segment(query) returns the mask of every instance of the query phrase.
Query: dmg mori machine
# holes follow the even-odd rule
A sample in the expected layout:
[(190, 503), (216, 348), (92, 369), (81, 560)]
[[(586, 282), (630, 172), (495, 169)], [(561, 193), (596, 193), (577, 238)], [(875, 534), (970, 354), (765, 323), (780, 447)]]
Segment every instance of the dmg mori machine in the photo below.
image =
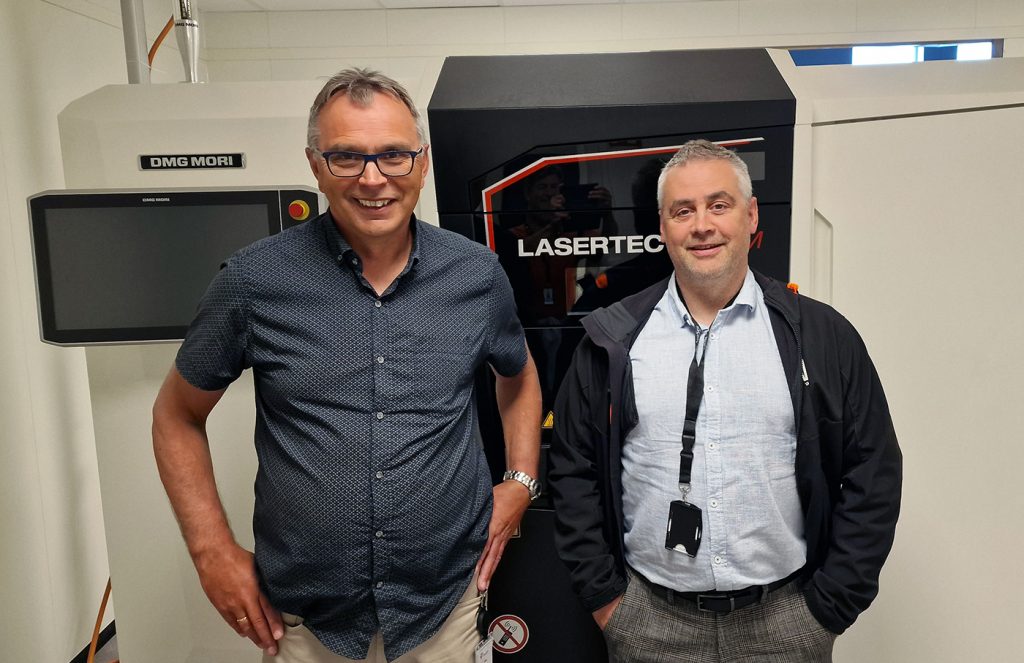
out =
[[(305, 222), (325, 209), (304, 155), (308, 106), (321, 84), (314, 82), (107, 86), (71, 103), (58, 117), (67, 190), (44, 192), (30, 199), (42, 341), (85, 348), (107, 546), (116, 615), (119, 658), (126, 663), (170, 663), (251, 660), (258, 650), (229, 631), (203, 594), (157, 475), (151, 444), (151, 406), (204, 290), (225, 259), (248, 243)], [(252, 486), (257, 466), (252, 439), (254, 393), (251, 377), (246, 372), (223, 398), (208, 422), (218, 487), (240, 543), (251, 549)]]

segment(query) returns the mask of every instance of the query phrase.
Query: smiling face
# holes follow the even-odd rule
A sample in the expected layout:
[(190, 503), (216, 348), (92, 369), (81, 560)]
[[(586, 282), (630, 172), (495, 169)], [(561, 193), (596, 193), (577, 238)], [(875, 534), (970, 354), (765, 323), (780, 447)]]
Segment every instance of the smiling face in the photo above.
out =
[(525, 189), (524, 195), (526, 199), (528, 210), (550, 210), (554, 208), (553, 199), (560, 194), (562, 186), (561, 176), (557, 173), (550, 173), (541, 178), (530, 180)]
[[(418, 200), (429, 167), (426, 148), (416, 159), (411, 173), (402, 177), (387, 177), (381, 174), (375, 163), (368, 163), (360, 177), (335, 178), (319, 153), (307, 149), (306, 154), (320, 189), (327, 198), (332, 216), (340, 231), (354, 248), (363, 243), (391, 239), (401, 240), (409, 234), (408, 222)], [(370, 105), (364, 106), (354, 103), (345, 93), (334, 96), (323, 107), (318, 118), (320, 151), (344, 151), (372, 154), (393, 150), (417, 150), (421, 147), (414, 119), (406, 106), (390, 94), (374, 93)]]
[(668, 171), (664, 184), (661, 214), (661, 236), (675, 269), (681, 287), (718, 289), (735, 284), (737, 290), (746, 276), (750, 238), (757, 228), (758, 218), (756, 198), (744, 199), (740, 191), (738, 178), (732, 165), (723, 159), (691, 161)]

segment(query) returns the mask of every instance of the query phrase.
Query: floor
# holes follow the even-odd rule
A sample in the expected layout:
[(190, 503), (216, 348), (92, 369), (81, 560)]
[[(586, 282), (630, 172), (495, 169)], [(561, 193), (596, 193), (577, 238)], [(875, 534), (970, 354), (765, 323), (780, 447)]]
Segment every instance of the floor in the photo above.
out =
[(114, 663), (118, 660), (117, 643), (116, 633), (102, 648), (97, 651), (94, 661), (94, 663)]

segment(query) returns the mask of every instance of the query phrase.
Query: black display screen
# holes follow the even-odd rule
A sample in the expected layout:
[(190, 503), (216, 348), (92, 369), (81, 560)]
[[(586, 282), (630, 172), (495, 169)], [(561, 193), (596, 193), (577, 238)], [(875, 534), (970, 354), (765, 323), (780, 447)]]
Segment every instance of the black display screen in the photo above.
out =
[[(109, 343), (174, 340), (182, 338), (210, 281), (227, 258), (242, 247), (281, 230), (281, 193), (277, 190), (238, 191), (59, 194), (37, 196), (30, 201), (43, 341), (61, 344)], [(307, 200), (317, 200), (312, 192), (302, 192)]]

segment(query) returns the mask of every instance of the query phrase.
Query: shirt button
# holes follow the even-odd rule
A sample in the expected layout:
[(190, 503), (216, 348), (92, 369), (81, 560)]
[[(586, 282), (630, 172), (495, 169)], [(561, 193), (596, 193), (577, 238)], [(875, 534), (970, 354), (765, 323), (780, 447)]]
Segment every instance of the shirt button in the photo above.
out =
[(384, 417), (384, 413), (379, 411), (375, 415), (378, 420), (382, 420)]
[(383, 356), (378, 356), (376, 359), (377, 363), (382, 364), (386, 361), (385, 360)]
[(718, 501), (716, 500), (711, 500), (709, 503), (711, 507), (716, 508), (718, 505)]
[(381, 479), (384, 477), (384, 473), (382, 471), (378, 471), (374, 474), (377, 479)]
[(379, 530), (375, 532), (375, 536), (378, 538), (382, 538), (384, 535), (383, 531)]
[(713, 442), (712, 442), (708, 444), (708, 448), (709, 450), (713, 450), (717, 449), (717, 443)]
[(384, 585), (383, 581), (378, 581), (376, 584), (376, 588), (381, 589)]
[(721, 564), (725, 561), (724, 560), (721, 556), (716, 555), (714, 558), (714, 563), (717, 564)]
[(380, 299), (376, 300), (375, 299), (374, 306), (378, 308), (382, 307), (382, 303)]
[(351, 264), (353, 265), (357, 265), (359, 264), (359, 260), (356, 258), (352, 258), (351, 260)]
[(706, 388), (706, 392), (710, 393), (714, 391), (714, 386), (712, 385), (708, 385)]
[(717, 339), (717, 334), (715, 333), (711, 333), (709, 337), (713, 340)]

